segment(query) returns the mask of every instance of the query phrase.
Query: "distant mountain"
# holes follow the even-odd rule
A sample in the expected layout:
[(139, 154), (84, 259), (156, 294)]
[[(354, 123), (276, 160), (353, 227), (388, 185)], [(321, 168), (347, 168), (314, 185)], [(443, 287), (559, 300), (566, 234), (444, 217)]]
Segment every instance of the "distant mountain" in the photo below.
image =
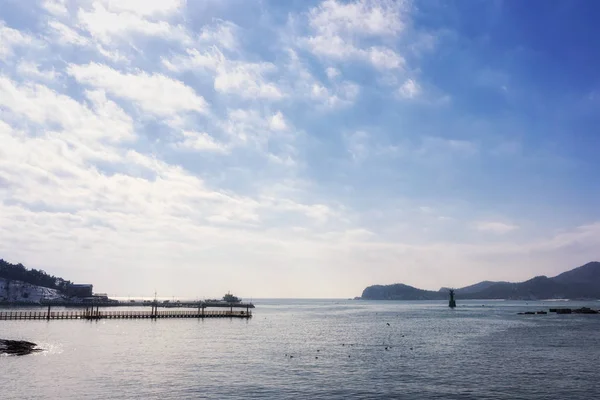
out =
[(565, 285), (555, 282), (551, 279), (545, 276), (538, 276), (527, 281), (519, 283), (497, 283), (479, 292), (471, 293), (463, 295), (463, 298), (503, 299), (538, 299), (561, 298), (571, 298), (569, 288)]
[[(482, 282), (454, 290), (456, 294), (467, 294), (476, 293), (486, 289), (494, 285), (499, 284), (505, 284), (509, 282), (507, 282), (482, 281)], [(441, 292), (448, 293), (449, 288), (444, 287), (439, 290)]]
[[(585, 265), (563, 273), (555, 277), (538, 276), (526, 281), (518, 283), (485, 281), (455, 290), (457, 297), (465, 299), (518, 299), (525, 300), (562, 298), (567, 299), (600, 299), (600, 262), (591, 262)], [(438, 291), (429, 291), (402, 284), (395, 284), (391, 285), (376, 285), (367, 287), (363, 292), (361, 299), (378, 300), (432, 300), (447, 299), (449, 288), (443, 288)]]
[(582, 266), (555, 276), (557, 277), (552, 278), (554, 281), (566, 284), (582, 284), (587, 285), (589, 284), (598, 286), (600, 283), (600, 262), (591, 262)]

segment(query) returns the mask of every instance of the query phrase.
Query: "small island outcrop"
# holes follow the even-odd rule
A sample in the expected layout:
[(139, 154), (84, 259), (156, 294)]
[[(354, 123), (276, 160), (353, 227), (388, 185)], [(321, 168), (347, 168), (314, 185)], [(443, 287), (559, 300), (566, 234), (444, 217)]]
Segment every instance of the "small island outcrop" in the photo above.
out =
[(0, 339), (0, 354), (15, 355), (26, 355), (31, 353), (36, 352), (42, 351), (42, 349), (37, 348), (37, 344), (25, 341), (17, 340), (12, 340)]

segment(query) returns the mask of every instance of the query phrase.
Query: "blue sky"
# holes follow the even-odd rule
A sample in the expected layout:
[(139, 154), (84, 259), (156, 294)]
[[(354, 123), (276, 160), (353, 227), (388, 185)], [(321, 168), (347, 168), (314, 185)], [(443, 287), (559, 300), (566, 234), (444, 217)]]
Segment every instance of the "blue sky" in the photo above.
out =
[(600, 257), (599, 107), (600, 103), (598, 3), (593, 1), (317, 1), (53, 0), (24, 2), (0, 0), (0, 257), (79, 281), (94, 282), (97, 290), (123, 296), (151, 295), (155, 289), (163, 296), (216, 297), (229, 290), (246, 297), (352, 297), (369, 284), (401, 282), (429, 289), (470, 284), (483, 279), (522, 280), (539, 274), (552, 275)]

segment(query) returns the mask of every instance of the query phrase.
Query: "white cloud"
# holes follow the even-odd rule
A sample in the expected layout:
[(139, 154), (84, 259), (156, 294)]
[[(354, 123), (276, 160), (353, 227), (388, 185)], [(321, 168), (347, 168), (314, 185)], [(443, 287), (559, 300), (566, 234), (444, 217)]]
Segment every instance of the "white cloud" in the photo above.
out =
[(0, 58), (7, 58), (13, 55), (15, 48), (29, 45), (33, 42), (33, 38), (29, 35), (23, 33), (18, 30), (9, 27), (3, 22), (5, 21), (0, 20)]
[[(242, 60), (229, 59), (219, 48), (218, 44), (203, 49), (197, 48), (188, 48), (185, 55), (179, 54), (168, 59), (163, 58), (162, 63), (168, 70), (176, 72), (193, 71), (198, 73), (209, 74), (214, 77), (214, 89), (218, 92), (226, 94), (233, 94), (246, 99), (265, 99), (273, 101), (291, 97), (307, 97), (331, 108), (350, 105), (354, 102), (360, 91), (359, 86), (352, 82), (338, 80), (329, 88), (315, 78), (302, 63), (296, 53), (292, 50), (288, 50), (290, 57), (290, 63), (284, 67), (280, 67), (268, 62), (249, 62)], [(330, 75), (340, 71), (333, 68), (327, 71)], [(381, 64), (389, 62), (382, 58)]]
[(317, 55), (326, 57), (337, 60), (344, 60), (354, 58), (364, 57), (367, 54), (362, 50), (356, 47), (339, 36), (336, 35), (332, 36), (317, 35), (301, 39), (300, 44), (308, 48), (313, 53)]
[(214, 46), (210, 46), (206, 51), (201, 52), (197, 49), (193, 48), (186, 49), (186, 55), (178, 55), (169, 59), (163, 58), (162, 62), (165, 67), (171, 71), (177, 72), (181, 72), (190, 70), (194, 70), (199, 68), (211, 71), (216, 71), (227, 62), (226, 58), (218, 48)]
[(310, 97), (315, 100), (319, 101), (328, 108), (334, 108), (348, 106), (352, 105), (358, 96), (360, 89), (358, 85), (350, 82), (343, 82), (333, 88), (326, 87), (319, 83), (313, 82), (310, 90)]
[(297, 162), (289, 155), (281, 155), (281, 156), (270, 153), (268, 153), (267, 156), (268, 160), (276, 164), (282, 165), (288, 167), (293, 167), (297, 165)]
[(515, 230), (519, 228), (517, 225), (500, 222), (494, 221), (479, 221), (474, 224), (473, 227), (475, 229), (482, 232), (487, 232), (497, 234), (505, 234)]
[(174, 143), (174, 147), (185, 150), (190, 150), (205, 151), (221, 153), (227, 153), (229, 148), (225, 145), (214, 140), (214, 138), (208, 134), (203, 132), (185, 131), (183, 133), (183, 140)]
[(83, 36), (79, 33), (73, 29), (60, 22), (55, 20), (48, 21), (48, 25), (52, 30), (52, 34), (55, 38), (54, 42), (60, 45), (68, 44), (80, 46), (86, 46), (91, 44), (89, 38)]
[(271, 129), (275, 131), (283, 131), (287, 129), (288, 128), (284, 117), (282, 113), (280, 111), (271, 116), (269, 124)]
[[(20, 181), (12, 182), (11, 199), (27, 207), (38, 204), (52, 210), (69, 210), (63, 214), (75, 220), (76, 230), (90, 234), (95, 230), (86, 220), (92, 218), (105, 226), (122, 226), (119, 236), (127, 235), (151, 227), (142, 220), (149, 218), (155, 228), (147, 231), (148, 235), (130, 237), (130, 245), (142, 245), (146, 239), (149, 243), (165, 240), (179, 229), (170, 229), (166, 236), (156, 235), (156, 227), (172, 224), (190, 232), (194, 231), (193, 225), (212, 218), (227, 221), (251, 222), (258, 220), (257, 208), (260, 204), (251, 199), (210, 190), (202, 180), (182, 169), (132, 151), (120, 157), (114, 166), (124, 163), (124, 171), (113, 174), (104, 174), (88, 164), (90, 159), (76, 159), (62, 145), (57, 137), (52, 143), (50, 139), (18, 140), (7, 140), (8, 151), (3, 154), (0, 170), (12, 176), (19, 174)], [(51, 229), (57, 228), (56, 214), (51, 212), (46, 215), (56, 220)], [(99, 241), (112, 240), (107, 236)], [(145, 177), (143, 171), (152, 174)], [(106, 151), (117, 151), (108, 147)]]
[(126, 12), (144, 16), (168, 15), (180, 11), (185, 5), (187, 0), (98, 0), (109, 10), (115, 12)]
[[(58, 93), (43, 85), (30, 83), (19, 85), (5, 77), (0, 76), (0, 105), (13, 114), (18, 120), (22, 117), (42, 127), (42, 134), (46, 130), (56, 130), (56, 126), (61, 128), (60, 136), (75, 138), (82, 141), (89, 140), (105, 139), (112, 142), (131, 140), (133, 136), (133, 123), (130, 117), (112, 101), (108, 100), (103, 91), (87, 91), (85, 94), (90, 106), (84, 105), (67, 96)], [(46, 128), (53, 125), (53, 129)]]
[(404, 98), (411, 99), (417, 97), (421, 93), (421, 89), (419, 84), (415, 80), (411, 79), (408, 79), (400, 86), (399, 91), (400, 96)]
[(377, 69), (397, 69), (402, 67), (405, 62), (403, 57), (391, 48), (381, 45), (366, 45), (362, 42), (361, 37), (393, 37), (400, 33), (404, 26), (403, 18), (407, 9), (403, 1), (393, 1), (361, 0), (348, 3), (344, 3), (333, 0), (327, 0), (309, 11), (308, 23), (314, 34), (299, 40), (299, 44), (308, 49), (315, 55), (340, 61), (359, 60), (370, 63)]
[(287, 198), (276, 198), (268, 196), (263, 196), (261, 199), (264, 207), (272, 207), (280, 211), (300, 213), (313, 220), (318, 223), (322, 224), (333, 218), (339, 217), (338, 212), (327, 205), (323, 204), (303, 204)]
[(140, 70), (133, 74), (123, 73), (102, 64), (93, 63), (85, 65), (68, 64), (67, 73), (72, 76), (80, 83), (102, 89), (118, 97), (133, 101), (145, 111), (160, 116), (170, 116), (182, 111), (195, 111), (201, 113), (207, 112), (208, 105), (202, 96), (197, 95), (194, 90), (181, 82), (160, 74), (149, 74)]
[[(0, 120), (0, 178), (11, 187), (8, 199), (19, 205), (12, 210), (17, 215), (26, 215), (30, 218), (37, 213), (28, 209), (32, 205), (50, 210), (40, 214), (50, 223), (47, 227), (52, 236), (62, 224), (60, 219), (69, 218), (73, 234), (81, 233), (80, 239), (91, 238), (98, 229), (90, 221), (109, 227), (122, 226), (119, 236), (134, 232), (149, 232), (145, 239), (130, 237), (130, 243), (160, 242), (181, 229), (191, 232), (197, 229), (196, 224), (209, 221), (223, 223), (257, 221), (260, 203), (252, 199), (209, 189), (202, 180), (178, 166), (168, 164), (155, 158), (133, 151), (101, 144), (102, 139), (113, 136), (124, 128), (132, 132), (131, 120), (113, 103), (106, 100), (101, 92), (89, 92), (87, 96), (93, 107), (88, 107), (39, 85), (18, 87), (3, 78), (0, 82), (0, 98), (10, 103), (6, 110), (18, 119), (23, 117), (39, 125), (57, 124), (57, 131), (38, 137), (32, 134), (37, 130), (19, 132)], [(216, 142), (206, 134), (195, 132), (184, 132), (184, 137), (197, 149), (217, 151)], [(149, 230), (146, 222), (151, 220), (154, 226), (179, 226), (161, 239)], [(95, 162), (102, 160), (118, 172), (105, 174), (96, 167)], [(113, 243), (109, 230), (100, 241), (109, 246)], [(34, 234), (41, 231), (32, 230), (29, 237), (35, 242)], [(4, 219), (5, 226), (10, 226), (12, 221)], [(5, 236), (0, 228), (0, 238)]]
[(353, 103), (359, 95), (360, 89), (359, 85), (351, 82), (346, 81), (341, 83), (335, 88), (336, 94), (333, 100), (334, 106), (336, 102), (337, 103), (349, 103), (347, 102)]
[(325, 34), (336, 33), (343, 33), (376, 36), (393, 36), (401, 32), (404, 26), (402, 13), (406, 8), (404, 1), (372, 0), (363, 0), (347, 3), (334, 0), (327, 0), (309, 11), (309, 24), (317, 31)]
[(54, 69), (46, 70), (40, 70), (38, 64), (31, 62), (25, 61), (21, 61), (17, 66), (17, 71), (21, 74), (28, 77), (41, 80), (48, 81), (53, 81), (57, 79), (60, 75)]
[[(30, 138), (10, 129), (7, 124), (0, 124), (0, 177), (9, 179), (10, 190), (0, 203), (0, 250), (10, 258), (19, 258), (23, 261), (34, 263), (34, 259), (25, 257), (25, 253), (35, 254), (47, 269), (62, 262), (61, 254), (68, 254), (69, 264), (78, 265), (86, 259), (93, 271), (109, 259), (112, 267), (120, 270), (123, 276), (134, 272), (125, 265), (133, 265), (134, 260), (145, 268), (152, 268), (162, 285), (169, 279), (160, 265), (173, 263), (180, 268), (188, 268), (203, 274), (209, 271), (202, 266), (209, 261), (218, 277), (221, 267), (232, 265), (240, 254), (249, 263), (262, 261), (262, 254), (272, 260), (278, 254), (301, 254), (302, 246), (263, 225), (263, 219), (273, 217), (326, 226), (340, 215), (329, 205), (318, 203), (302, 203), (286, 197), (247, 197), (209, 187), (202, 179), (181, 168), (131, 150), (124, 153), (114, 147), (106, 147), (104, 151), (118, 155), (111, 163), (111, 169), (118, 168), (118, 173), (102, 173), (89, 158), (75, 157), (83, 144), (74, 142), (66, 147), (59, 137)], [(101, 274), (94, 283), (115, 293), (131, 290), (103, 279)], [(191, 293), (199, 289), (180, 284), (177, 290)], [(236, 255), (231, 259), (230, 246), (236, 246)], [(144, 291), (143, 287), (151, 283), (147, 282), (135, 289)], [(56, 97), (46, 97), (47, 102), (55, 101)], [(202, 288), (206, 294), (215, 289)], [(164, 292), (170, 290), (165, 286), (160, 286)], [(64, 250), (57, 254), (56, 247)], [(199, 262), (202, 271), (196, 270)]]
[(242, 148), (247, 152), (252, 151), (256, 152), (270, 162), (291, 167), (297, 165), (296, 158), (296, 148), (294, 144), (297, 134), (293, 127), (285, 118), (283, 114), (279, 111), (272, 114), (266, 111), (242, 109), (229, 109), (226, 117), (216, 122), (216, 126), (228, 139), (227, 144), (229, 148)]
[(236, 94), (242, 97), (249, 98), (261, 98), (275, 100), (282, 98), (285, 95), (275, 83), (265, 81), (265, 75), (276, 69), (274, 65), (267, 63), (237, 63), (221, 67), (217, 69), (217, 74), (214, 81), (214, 89), (220, 92)]
[(313, 76), (294, 50), (288, 50), (289, 62), (285, 68), (289, 74), (289, 78), (292, 82), (290, 92), (297, 96), (308, 98), (312, 101), (318, 101), (320, 105), (330, 109), (349, 106), (354, 103), (360, 92), (360, 87), (353, 82), (336, 80), (329, 88)]
[(339, 61), (361, 60), (369, 63), (378, 69), (397, 69), (402, 67), (405, 62), (404, 58), (393, 50), (389, 48), (381, 46), (373, 46), (365, 48), (361, 48), (338, 36), (327, 36), (319, 35), (301, 39), (299, 43), (316, 55)]
[[(120, 12), (111, 12), (100, 3), (94, 2), (91, 10), (79, 9), (77, 14), (78, 22), (81, 27), (89, 32), (92, 37), (101, 42), (107, 44), (111, 44), (115, 39), (119, 40), (130, 39), (131, 35), (141, 35), (159, 37), (164, 39), (180, 41), (184, 43), (190, 43), (191, 39), (185, 29), (179, 26), (174, 26), (163, 20), (156, 21), (144, 18), (145, 12), (132, 13), (130, 9)], [(128, 5), (125, 7), (131, 7), (131, 3), (123, 3)], [(157, 10), (152, 7), (148, 10)], [(116, 2), (113, 4), (121, 4), (121, 2)], [(123, 9), (119, 5), (117, 9)], [(141, 8), (138, 10), (145, 10), (145, 8)]]
[(394, 51), (388, 48), (379, 46), (380, 47), (372, 47), (367, 50), (365, 55), (369, 60), (373, 66), (379, 69), (395, 69), (400, 68), (404, 65), (405, 61), (403, 57), (398, 54)]
[(277, 100), (285, 96), (281, 89), (274, 83), (269, 81), (267, 77), (277, 71), (277, 67), (273, 63), (263, 62), (257, 63), (231, 60), (227, 59), (219, 49), (214, 46), (205, 51), (201, 52), (197, 49), (188, 49), (186, 56), (181, 55), (173, 57), (169, 60), (163, 58), (163, 64), (171, 71), (182, 71), (202, 69), (211, 72), (214, 76), (214, 89), (218, 92), (237, 95), (244, 98), (257, 98)]
[(238, 48), (238, 33), (239, 27), (230, 21), (219, 21), (215, 25), (205, 26), (202, 30), (199, 36), (199, 41), (211, 44), (218, 45), (218, 47), (229, 50), (233, 50)]
[(100, 44), (96, 43), (96, 50), (103, 56), (107, 58), (115, 63), (125, 63), (129, 62), (129, 58), (119, 51), (117, 50), (109, 50), (104, 47)]
[(340, 75), (340, 71), (337, 69), (332, 67), (328, 67), (326, 70), (326, 75), (327, 75), (329, 79), (334, 79)]
[[(278, 114), (267, 116), (255, 110), (237, 109), (228, 110), (227, 118), (219, 122), (219, 126), (223, 132), (230, 136), (237, 145), (251, 143), (264, 147), (273, 136), (271, 132), (287, 128), (283, 115), (279, 116)], [(276, 137), (280, 138), (283, 136), (279, 135)]]
[(62, 23), (55, 20), (50, 20), (48, 25), (51, 30), (49, 34), (52, 39), (54, 44), (61, 46), (72, 45), (91, 49), (95, 49), (98, 53), (114, 62), (125, 62), (129, 59), (118, 50), (107, 50), (102, 44), (95, 41), (91, 38), (84, 36), (75, 30)]
[(66, 6), (66, 0), (44, 0), (42, 3), (42, 7), (48, 12), (56, 16), (64, 16), (68, 15), (68, 10)]

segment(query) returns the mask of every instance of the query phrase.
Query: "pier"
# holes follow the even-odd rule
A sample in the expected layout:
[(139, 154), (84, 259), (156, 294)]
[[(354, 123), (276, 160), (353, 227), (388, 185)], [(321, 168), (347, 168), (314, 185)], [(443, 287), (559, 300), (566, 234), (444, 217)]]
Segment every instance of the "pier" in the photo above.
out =
[(15, 305), (22, 307), (29, 306), (44, 306), (77, 308), (96, 307), (152, 307), (156, 306), (160, 308), (190, 308), (195, 309), (203, 307), (206, 308), (240, 308), (251, 309), (255, 308), (254, 303), (247, 303), (243, 302), (231, 303), (220, 301), (176, 301), (172, 302), (168, 301), (122, 301), (110, 300), (108, 301), (43, 301), (39, 303), (14, 303), (0, 302), (0, 306), (5, 306), (9, 307)]
[(252, 312), (247, 309), (246, 311), (235, 311), (231, 310), (222, 311), (206, 310), (203, 308), (196, 310), (174, 310), (160, 311), (153, 307), (152, 311), (144, 310), (140, 311), (130, 310), (105, 311), (95, 307), (79, 311), (51, 311), (50, 308), (46, 311), (30, 311), (26, 310), (16, 311), (0, 311), (0, 320), (76, 320), (125, 319), (155, 319), (178, 318), (194, 318), (198, 319), (211, 318), (240, 318), (247, 319), (252, 317)]

